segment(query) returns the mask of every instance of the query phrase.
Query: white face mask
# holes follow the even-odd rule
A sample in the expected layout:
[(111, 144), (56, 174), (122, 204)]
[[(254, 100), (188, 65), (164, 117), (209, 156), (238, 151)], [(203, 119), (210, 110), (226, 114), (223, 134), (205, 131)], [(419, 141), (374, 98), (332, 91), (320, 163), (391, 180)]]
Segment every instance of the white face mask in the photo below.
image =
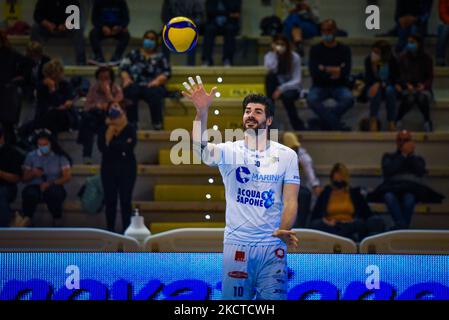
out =
[(284, 54), (286, 51), (286, 47), (282, 45), (276, 45), (275, 47), (276, 51), (280, 54)]

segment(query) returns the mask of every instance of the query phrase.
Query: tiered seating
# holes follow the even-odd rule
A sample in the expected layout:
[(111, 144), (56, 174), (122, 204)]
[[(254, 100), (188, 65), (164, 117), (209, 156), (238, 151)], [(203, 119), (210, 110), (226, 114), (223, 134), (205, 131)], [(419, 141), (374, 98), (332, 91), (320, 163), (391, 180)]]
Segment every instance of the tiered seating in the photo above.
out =
[[(170, 129), (183, 128), (190, 132), (195, 111), (192, 105), (185, 100), (166, 99), (164, 132), (148, 131), (150, 121), (147, 106), (140, 104), (139, 142), (136, 149), (139, 164), (138, 177), (133, 198), (154, 233), (180, 227), (222, 227), (224, 223), (224, 190), (218, 170), (201, 165), (173, 165), (170, 160), (170, 148), (179, 141), (170, 141)], [(300, 141), (313, 157), (318, 174), (323, 184), (327, 184), (330, 168), (336, 161), (348, 164), (352, 177), (351, 183), (372, 189), (381, 182), (380, 160), (384, 152), (392, 152), (395, 148), (395, 133), (325, 132), (298, 132)], [(241, 128), (242, 97), (251, 92), (263, 92), (265, 70), (262, 66), (251, 67), (211, 68), (174, 66), (168, 89), (173, 90), (183, 89), (182, 84), (189, 76), (201, 75), (207, 89), (217, 85), (220, 93), (210, 110), (209, 127), (216, 125), (219, 131), (229, 128)], [(417, 152), (426, 159), (429, 172), (426, 182), (449, 197), (449, 155), (446, 151), (449, 143), (449, 96), (445, 90), (449, 84), (449, 68), (436, 68), (436, 105), (431, 109), (436, 133), (416, 133), (415, 138), (418, 142)], [(81, 147), (75, 144), (76, 133), (61, 134), (62, 144), (74, 157), (73, 180), (67, 185), (68, 195), (65, 212), (66, 224), (70, 226), (104, 226), (104, 215), (90, 216), (82, 212), (76, 196), (86, 177), (98, 173), (100, 156), (97, 149), (94, 153), (94, 166), (81, 165)], [(418, 207), (413, 223), (418, 227), (449, 228), (449, 208), (447, 204)], [(369, 51), (372, 43), (379, 38), (351, 39), (342, 40), (352, 46), (354, 58), (353, 73), (361, 72), (362, 61)], [(368, 116), (367, 104), (358, 103), (344, 118), (355, 130), (360, 119)], [(67, 76), (80, 75), (92, 78), (95, 68), (68, 66), (65, 71)], [(276, 116), (280, 129), (284, 130), (290, 127), (283, 108), (276, 108)], [(313, 115), (302, 99), (296, 104), (301, 117), (308, 120)], [(413, 111), (404, 121), (421, 130), (421, 116)], [(270, 38), (261, 38), (259, 42), (259, 64), (270, 43)], [(42, 207), (36, 215), (40, 224), (46, 225), (49, 216)], [(304, 82), (306, 90), (310, 85), (310, 75), (304, 67)], [(373, 210), (381, 214), (386, 213), (384, 205), (372, 205)], [(50, 44), (51, 50), (59, 51), (61, 46), (56, 42), (56, 48)], [(134, 40), (130, 48), (140, 45), (140, 41)], [(71, 54), (70, 48), (64, 48), (61, 52), (67, 51)], [(22, 46), (23, 42), (13, 42)], [(432, 49), (435, 43), (430, 40)]]

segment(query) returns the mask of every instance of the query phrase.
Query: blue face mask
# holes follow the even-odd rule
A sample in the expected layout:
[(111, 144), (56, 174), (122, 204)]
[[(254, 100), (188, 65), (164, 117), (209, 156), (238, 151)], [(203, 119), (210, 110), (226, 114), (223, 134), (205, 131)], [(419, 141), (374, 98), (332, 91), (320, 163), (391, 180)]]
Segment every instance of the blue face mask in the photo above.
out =
[(409, 42), (406, 47), (408, 51), (409, 50), (411, 52), (416, 52), (418, 49), (418, 47), (416, 43), (413, 43)]
[(41, 154), (45, 155), (49, 153), (50, 151), (50, 146), (48, 145), (44, 145), (46, 146), (39, 146), (38, 148), (41, 153)]
[(323, 34), (322, 36), (322, 40), (325, 42), (332, 42), (334, 39), (335, 38), (333, 34)]
[(146, 49), (150, 49), (150, 50), (155, 48), (156, 46), (156, 42), (154, 40), (148, 39), (144, 39), (143, 43), (143, 47)]

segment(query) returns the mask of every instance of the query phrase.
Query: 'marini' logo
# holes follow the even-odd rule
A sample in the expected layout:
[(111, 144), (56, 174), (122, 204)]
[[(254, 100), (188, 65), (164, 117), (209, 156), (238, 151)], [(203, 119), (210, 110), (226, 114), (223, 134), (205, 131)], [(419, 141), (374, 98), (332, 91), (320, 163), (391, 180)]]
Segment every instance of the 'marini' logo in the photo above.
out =
[(247, 183), (250, 179), (251, 172), (250, 171), (247, 167), (238, 167), (236, 170), (236, 178), (238, 182), (243, 183)]

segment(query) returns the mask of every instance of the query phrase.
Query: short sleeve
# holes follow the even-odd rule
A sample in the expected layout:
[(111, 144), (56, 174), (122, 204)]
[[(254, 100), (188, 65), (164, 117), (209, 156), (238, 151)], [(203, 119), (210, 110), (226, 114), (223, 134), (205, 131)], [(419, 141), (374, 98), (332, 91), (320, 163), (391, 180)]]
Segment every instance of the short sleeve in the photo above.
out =
[(23, 164), (23, 168), (26, 169), (32, 169), (33, 167), (33, 158), (32, 153), (28, 153), (26, 156), (25, 160)]
[(64, 156), (60, 156), (60, 168), (63, 169), (61, 170), (66, 169), (71, 167), (69, 160)]
[(298, 158), (296, 153), (295, 152), (291, 152), (290, 160), (288, 166), (287, 166), (284, 178), (284, 184), (295, 184), (299, 185), (300, 183), (300, 179), (298, 162)]
[(208, 143), (206, 147), (202, 150), (202, 160), (205, 164), (209, 166), (214, 167), (218, 166), (224, 163), (225, 155), (225, 143), (216, 144)]

